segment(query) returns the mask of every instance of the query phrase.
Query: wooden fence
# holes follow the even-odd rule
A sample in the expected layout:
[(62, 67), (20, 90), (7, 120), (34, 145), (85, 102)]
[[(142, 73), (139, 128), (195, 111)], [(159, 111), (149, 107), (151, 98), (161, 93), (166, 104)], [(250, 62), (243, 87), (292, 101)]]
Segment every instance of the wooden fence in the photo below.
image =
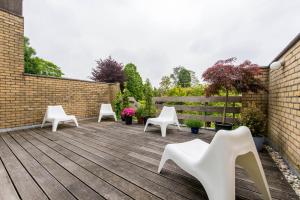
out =
[[(208, 123), (205, 124), (209, 124), (211, 122), (222, 121), (223, 105), (225, 102), (225, 97), (221, 96), (206, 97), (204, 96), (187, 96), (183, 97), (154, 97), (153, 100), (155, 104), (156, 108), (160, 110), (164, 105), (175, 106), (179, 120), (192, 119), (198, 119)], [(228, 102), (226, 122), (231, 123), (238, 123), (238, 117), (240, 113), (241, 109), (241, 96), (229, 96)], [(221, 103), (221, 106), (217, 106), (217, 103)]]

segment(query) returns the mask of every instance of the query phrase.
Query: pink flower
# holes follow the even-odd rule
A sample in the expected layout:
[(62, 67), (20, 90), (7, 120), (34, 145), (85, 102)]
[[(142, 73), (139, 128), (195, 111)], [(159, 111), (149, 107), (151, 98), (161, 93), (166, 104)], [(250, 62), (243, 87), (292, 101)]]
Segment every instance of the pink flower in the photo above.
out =
[(127, 116), (130, 117), (134, 116), (136, 111), (132, 108), (126, 108), (122, 111), (121, 115), (125, 117)]

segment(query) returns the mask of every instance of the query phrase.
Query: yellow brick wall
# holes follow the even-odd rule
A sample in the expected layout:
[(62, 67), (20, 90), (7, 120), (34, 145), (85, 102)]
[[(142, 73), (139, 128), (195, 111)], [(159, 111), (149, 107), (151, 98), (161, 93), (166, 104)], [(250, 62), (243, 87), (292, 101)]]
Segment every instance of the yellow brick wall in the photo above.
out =
[(53, 105), (62, 104), (67, 113), (76, 115), (79, 118), (84, 118), (97, 117), (100, 104), (104, 102), (111, 102), (119, 88), (117, 84), (112, 84), (98, 83), (85, 81), (55, 78), (27, 75), (22, 74), (24, 70), (23, 45), (23, 26), (24, 22), (22, 17), (16, 16), (0, 10), (0, 129), (18, 127), (27, 125), (40, 124), (46, 109), (47, 105)]
[(269, 87), (269, 104), (268, 108), (269, 116), (268, 120), (269, 138), (273, 145), (285, 155), (298, 170), (300, 170), (300, 40), (280, 58), (285, 60), (285, 67), (275, 70), (270, 70)]

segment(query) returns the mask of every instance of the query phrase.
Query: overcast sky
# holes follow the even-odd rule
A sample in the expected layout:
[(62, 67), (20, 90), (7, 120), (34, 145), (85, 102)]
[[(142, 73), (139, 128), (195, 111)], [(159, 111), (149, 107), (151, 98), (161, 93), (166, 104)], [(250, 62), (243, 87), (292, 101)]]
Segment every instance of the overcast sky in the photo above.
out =
[(37, 51), (38, 56), (49, 60), (61, 67), (66, 77), (88, 79), (97, 59), (104, 59), (110, 55), (118, 61), (124, 64), (131, 62), (137, 65), (139, 71), (144, 79), (149, 78), (156, 87), (162, 76), (170, 74), (173, 67), (181, 65), (196, 72), (199, 78), (204, 70), (220, 59), (231, 57), (237, 57), (240, 62), (247, 58), (260, 65), (268, 65), (273, 58), (300, 32), (300, 0), (214, 0), (81, 0), (24, 0), (25, 35), (29, 37), (32, 45)]

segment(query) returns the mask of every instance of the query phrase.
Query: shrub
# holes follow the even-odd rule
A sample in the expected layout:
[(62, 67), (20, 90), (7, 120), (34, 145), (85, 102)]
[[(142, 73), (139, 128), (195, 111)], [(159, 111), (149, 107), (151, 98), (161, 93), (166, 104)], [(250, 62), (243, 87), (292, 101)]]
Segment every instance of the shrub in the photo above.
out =
[(136, 111), (136, 116), (137, 118), (141, 118), (141, 117), (145, 116), (145, 106), (142, 106), (142, 105), (138, 107)]
[(145, 104), (145, 115), (147, 116), (151, 116), (151, 114), (153, 107), (152, 96), (153, 98), (153, 91), (152, 86), (149, 79), (147, 79), (145, 84), (144, 85)]
[(187, 119), (189, 120), (185, 120), (184, 123), (190, 128), (201, 128), (202, 127), (204, 123), (202, 121), (194, 119)]
[(117, 117), (120, 118), (122, 109), (123, 109), (123, 99), (122, 94), (123, 93), (119, 92), (116, 97), (113, 101), (113, 106)]
[(250, 130), (253, 136), (255, 136), (263, 134), (265, 132), (266, 124), (266, 117), (262, 111), (256, 107), (247, 107), (249, 108), (244, 108), (242, 112), (241, 113), (241, 124), (247, 126)]

